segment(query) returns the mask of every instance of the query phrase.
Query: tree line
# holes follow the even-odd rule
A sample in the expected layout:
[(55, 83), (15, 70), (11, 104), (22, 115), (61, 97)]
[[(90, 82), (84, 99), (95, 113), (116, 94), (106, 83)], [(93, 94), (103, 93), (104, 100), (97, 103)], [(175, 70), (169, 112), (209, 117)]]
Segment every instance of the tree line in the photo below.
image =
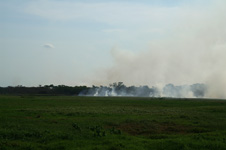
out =
[(85, 86), (77, 86), (71, 87), (73, 86), (60, 85), (54, 86), (52, 83), (51, 85), (47, 85), (41, 86), (41, 85), (37, 87), (27, 87), (20, 85), (16, 86), (0, 87), (0, 94), (3, 95), (11, 94), (12, 95), (28, 94), (35, 95), (79, 95), (80, 92), (89, 89), (89, 87)]
[(115, 83), (108, 85), (110, 86), (94, 86), (90, 87), (84, 86), (74, 86), (58, 85), (56, 86), (52, 85), (54, 84), (35, 87), (26, 87), (21, 85), (17, 86), (0, 87), (0, 94), (2, 95), (6, 94), (15, 95), (21, 95), (25, 94), (32, 95), (62, 95), (95, 96), (123, 96), (146, 97), (175, 97), (179, 98), (190, 97), (204, 97), (208, 90), (206, 85), (205, 84), (195, 83), (197, 84), (188, 85), (176, 86), (172, 84), (168, 84), (163, 87), (164, 88), (159, 88), (152, 86), (151, 88), (147, 86), (127, 86), (122, 83), (124, 82), (117, 82), (119, 83)]

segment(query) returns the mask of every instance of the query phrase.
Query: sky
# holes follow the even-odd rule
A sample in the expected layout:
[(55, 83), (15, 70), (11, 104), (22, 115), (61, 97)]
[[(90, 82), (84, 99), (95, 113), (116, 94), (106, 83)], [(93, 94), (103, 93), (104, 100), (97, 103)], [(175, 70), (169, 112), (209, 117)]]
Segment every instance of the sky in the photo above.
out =
[[(31, 86), (46, 85), (50, 84), (59, 85), (107, 85), (111, 83), (121, 81), (128, 85), (138, 85), (161, 86), (170, 83), (180, 85), (198, 83), (203, 83), (211, 85), (214, 94), (217, 88), (226, 88), (225, 70), (226, 66), (226, 8), (226, 1), (221, 0), (113, 0), (15, 0), (0, 0), (0, 86), (14, 86), (18, 85)], [(220, 96), (225, 96), (221, 92)]]

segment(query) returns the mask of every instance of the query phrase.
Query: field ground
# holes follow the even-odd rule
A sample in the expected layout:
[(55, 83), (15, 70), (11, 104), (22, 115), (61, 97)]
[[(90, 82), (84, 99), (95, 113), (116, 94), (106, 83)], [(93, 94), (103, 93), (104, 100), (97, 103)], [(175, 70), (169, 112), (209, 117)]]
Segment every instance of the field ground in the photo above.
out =
[(149, 98), (106, 97), (87, 97), (65, 96), (0, 96), (0, 150), (16, 149), (27, 150), (39, 149), (54, 150), (72, 149), (79, 150), (151, 150), (155, 149), (162, 150), (178, 149), (182, 150), (195, 149), (199, 150), (214, 149), (221, 150), (226, 149), (226, 101), (222, 100), (183, 99)]

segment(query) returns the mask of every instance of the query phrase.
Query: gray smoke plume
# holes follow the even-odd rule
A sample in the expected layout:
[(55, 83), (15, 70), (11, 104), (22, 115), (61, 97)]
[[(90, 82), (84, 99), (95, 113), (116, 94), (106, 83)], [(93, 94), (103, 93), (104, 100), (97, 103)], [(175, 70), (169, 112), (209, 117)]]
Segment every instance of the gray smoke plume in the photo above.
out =
[[(226, 27), (226, 1), (220, 0), (212, 1), (212, 5), (200, 7), (186, 7), (178, 13), (172, 9), (172, 14), (169, 24), (162, 25), (163, 31), (163, 37), (156, 39), (151, 39), (148, 50), (139, 50), (139, 52), (133, 52), (126, 50), (122, 50), (119, 48), (113, 48), (111, 52), (114, 60), (113, 66), (107, 69), (101, 69), (91, 84), (98, 85), (107, 85), (110, 83), (117, 81), (122, 81), (127, 85), (143, 85), (154, 86), (158, 89), (163, 89), (160, 93), (161, 95), (168, 96), (182, 97), (184, 95), (198, 97), (203, 96), (210, 98), (226, 98)], [(206, 85), (197, 85), (193, 83), (203, 83)], [(190, 86), (173, 86), (175, 85), (188, 85)], [(115, 93), (112, 88), (109, 93)], [(169, 83), (173, 83), (174, 85), (170, 85)]]
[(159, 89), (155, 87), (141, 86), (138, 87), (134, 86), (130, 86), (128, 87), (123, 84), (123, 82), (117, 82), (119, 83), (114, 83), (109, 86), (99, 86), (101, 87), (94, 86), (91, 88), (87, 90), (83, 91), (78, 95), (83, 96), (117, 96), (136, 97), (165, 97), (184, 98), (201, 98), (205, 97), (207, 90), (206, 86), (203, 84), (198, 84), (179, 86), (174, 86), (173, 84), (169, 84), (165, 85), (163, 89)]

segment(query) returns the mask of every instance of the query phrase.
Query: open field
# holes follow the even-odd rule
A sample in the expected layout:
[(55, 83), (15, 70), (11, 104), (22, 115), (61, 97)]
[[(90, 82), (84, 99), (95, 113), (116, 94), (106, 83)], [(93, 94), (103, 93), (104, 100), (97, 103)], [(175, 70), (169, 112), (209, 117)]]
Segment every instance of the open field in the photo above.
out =
[(222, 100), (181, 99), (147, 98), (107, 97), (87, 97), (65, 96), (0, 96), (0, 150), (11, 149), (31, 150), (36, 149), (57, 150), (69, 149), (84, 150), (128, 150), (179, 149), (195, 149), (199, 150), (214, 149), (226, 149), (226, 101)]

